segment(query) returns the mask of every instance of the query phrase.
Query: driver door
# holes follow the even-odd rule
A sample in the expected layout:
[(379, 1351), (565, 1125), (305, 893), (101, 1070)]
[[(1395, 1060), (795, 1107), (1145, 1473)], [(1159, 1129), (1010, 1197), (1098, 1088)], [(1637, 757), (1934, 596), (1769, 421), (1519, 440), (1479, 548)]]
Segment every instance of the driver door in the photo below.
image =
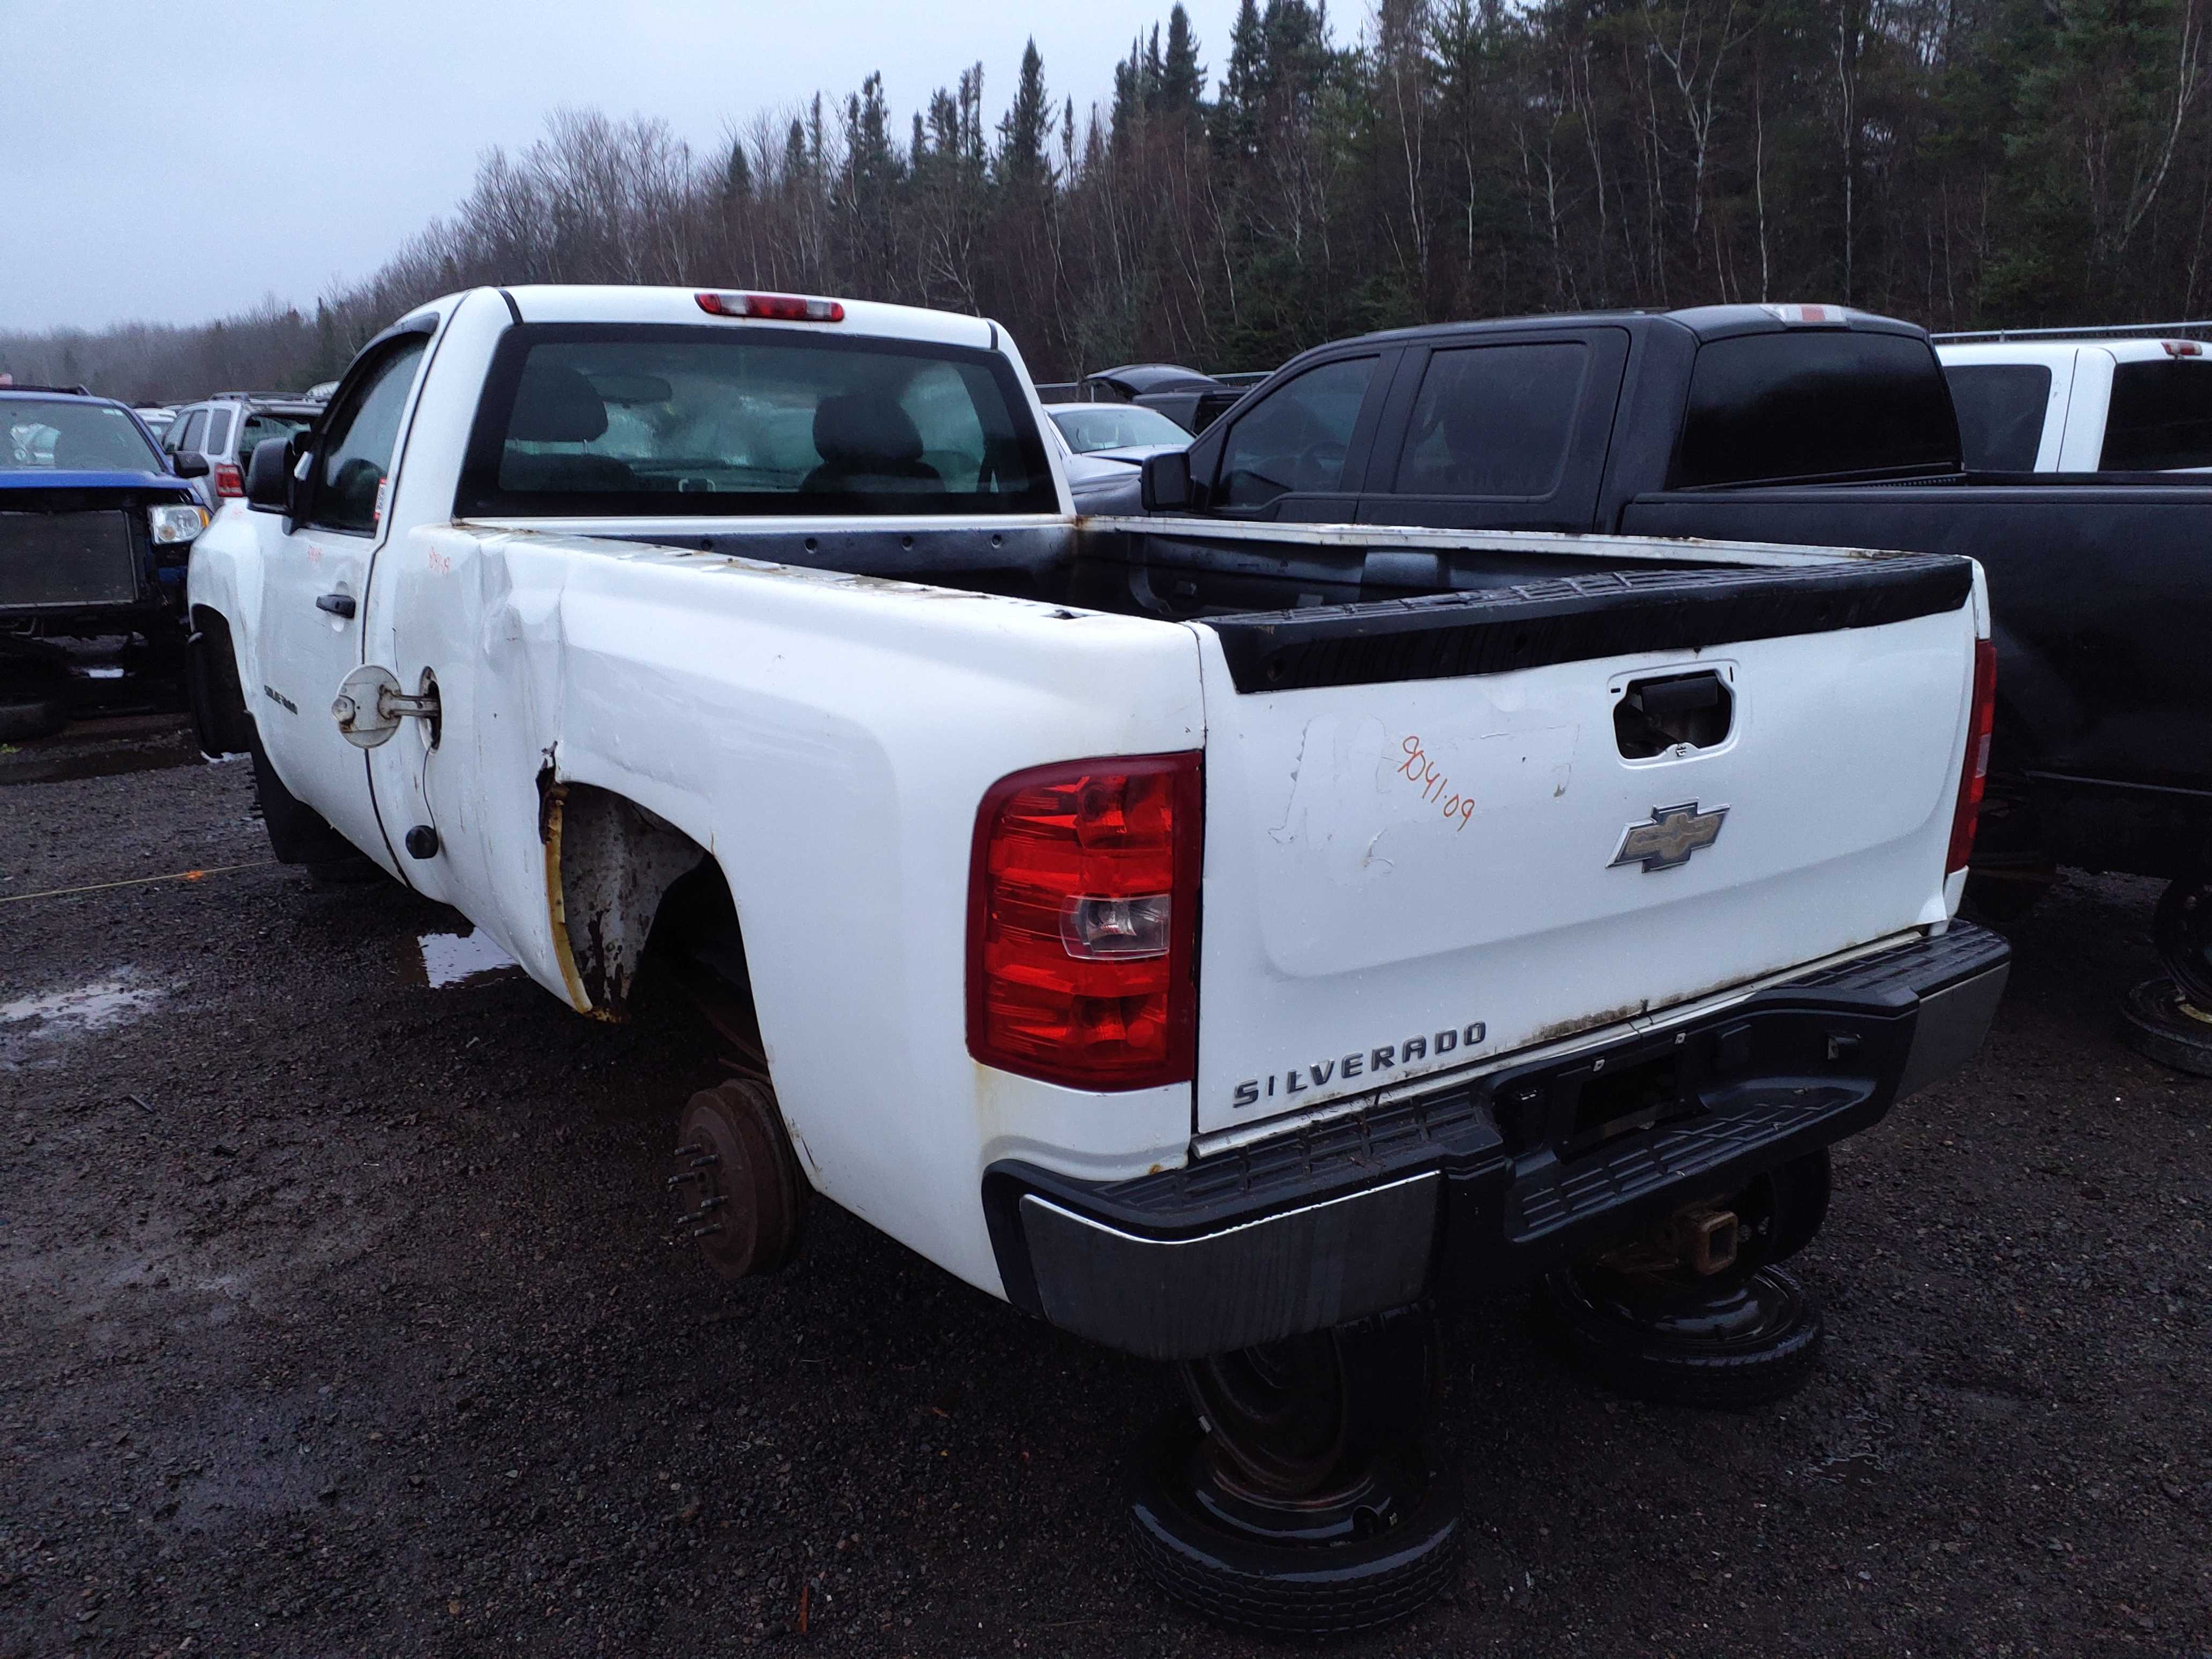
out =
[(263, 581), (258, 629), (262, 684), (249, 692), (264, 748), (288, 791), (314, 809), (353, 845), (390, 868), (398, 864), (376, 813), (365, 753), (346, 740), (331, 714), (331, 702), (343, 679), (363, 661), (362, 627), (369, 565), (386, 529), (385, 481), (430, 339), (427, 333), (399, 336), (355, 365), (334, 400), (297, 484), (299, 519), (271, 513), (254, 514), (263, 542)]

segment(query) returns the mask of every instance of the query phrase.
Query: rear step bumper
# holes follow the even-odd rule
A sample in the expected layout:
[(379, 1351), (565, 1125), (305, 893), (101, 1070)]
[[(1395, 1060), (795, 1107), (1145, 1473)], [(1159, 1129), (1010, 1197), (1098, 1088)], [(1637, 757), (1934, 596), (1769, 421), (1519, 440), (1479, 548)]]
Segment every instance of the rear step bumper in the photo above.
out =
[(1948, 932), (1766, 988), (1723, 1011), (1597, 1048), (1465, 1079), (1420, 1097), (1202, 1158), (1182, 1169), (1110, 1183), (1085, 1182), (1010, 1160), (987, 1170), (982, 1192), (999, 1266), (1011, 1301), (1067, 1330), (1144, 1358), (1197, 1358), (1338, 1324), (1450, 1287), (1489, 1288), (1527, 1279), (1696, 1199), (1735, 1192), (1765, 1170), (1871, 1127), (1897, 1100), (1959, 1069), (1986, 1034), (2008, 972), (2009, 946), (1989, 930), (1955, 921)]

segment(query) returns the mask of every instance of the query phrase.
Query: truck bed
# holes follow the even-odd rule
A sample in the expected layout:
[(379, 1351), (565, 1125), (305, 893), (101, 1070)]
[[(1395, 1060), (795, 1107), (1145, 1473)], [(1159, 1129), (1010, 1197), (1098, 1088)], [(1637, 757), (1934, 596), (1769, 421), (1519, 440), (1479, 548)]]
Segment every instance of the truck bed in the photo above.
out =
[[(1194, 634), (1203, 698), (1206, 820), (1196, 1134), (1371, 1102), (1377, 1091), (1688, 1007), (1769, 976), (1945, 922), (1952, 900), (1944, 865), (1965, 744), (1977, 616), (1975, 567), (1956, 557), (1562, 534), (1094, 520), (1013, 530), (811, 531), (789, 548), (810, 566), (866, 584), (902, 577), (1053, 606), (1050, 615), (1148, 619)], [(1670, 687), (1706, 699), (1711, 725), (1639, 726), (1631, 714)], [(780, 531), (715, 535), (714, 552), (756, 556)], [(1694, 826), (1702, 842), (1646, 858), (1638, 842)]]

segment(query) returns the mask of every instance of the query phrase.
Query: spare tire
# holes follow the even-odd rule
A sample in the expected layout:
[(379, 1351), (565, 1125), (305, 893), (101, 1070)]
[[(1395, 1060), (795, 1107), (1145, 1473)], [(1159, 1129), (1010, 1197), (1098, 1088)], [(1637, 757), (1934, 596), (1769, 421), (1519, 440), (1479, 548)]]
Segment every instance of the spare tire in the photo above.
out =
[(2146, 1057), (2191, 1075), (2212, 1077), (2212, 1019), (2196, 1011), (2193, 1000), (2185, 996), (2174, 978), (2161, 975), (2136, 984), (2123, 1000), (2121, 1039), (2127, 1047)]
[(1327, 1638), (1347, 1636), (1387, 1625), (1412, 1613), (1446, 1588), (1459, 1557), (1464, 1529), (1458, 1484), (1445, 1469), (1422, 1464), (1415, 1471), (1419, 1491), (1382, 1522), (1334, 1542), (1277, 1541), (1227, 1523), (1202, 1498), (1190, 1472), (1203, 1435), (1196, 1424), (1180, 1412), (1162, 1423), (1144, 1443), (1133, 1486), (1132, 1510), (1137, 1544), (1146, 1571), (1169, 1595), (1203, 1619), (1228, 1629), (1272, 1638)]
[(1813, 1374), (1823, 1334), (1822, 1317), (1794, 1275), (1771, 1263), (1711, 1285), (1634, 1283), (1628, 1276), (1588, 1266), (1556, 1270), (1545, 1279), (1540, 1311), (1570, 1358), (1601, 1382), (1623, 1394), (1662, 1403), (1739, 1411), (1783, 1398), (1802, 1387)]
[(0, 696), (0, 742), (26, 742), (50, 736), (62, 730), (68, 720), (68, 704), (60, 696)]

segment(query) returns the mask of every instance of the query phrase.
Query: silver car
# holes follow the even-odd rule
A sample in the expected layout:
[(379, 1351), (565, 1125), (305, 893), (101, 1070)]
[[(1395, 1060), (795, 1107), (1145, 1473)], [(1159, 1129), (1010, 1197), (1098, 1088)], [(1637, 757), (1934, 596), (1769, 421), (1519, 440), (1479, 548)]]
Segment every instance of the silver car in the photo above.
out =
[(1154, 454), (1183, 449), (1192, 441), (1192, 434), (1166, 416), (1152, 409), (1120, 403), (1059, 403), (1042, 405), (1062, 443), (1064, 460), (1076, 511), (1091, 514), (1133, 514), (1139, 510), (1139, 474), (1143, 460)]
[(208, 475), (198, 483), (205, 504), (213, 511), (226, 499), (244, 495), (245, 476), (254, 447), (262, 441), (286, 439), (313, 424), (323, 411), (324, 404), (300, 395), (227, 392), (179, 407), (161, 441), (167, 454), (198, 453), (206, 457)]

